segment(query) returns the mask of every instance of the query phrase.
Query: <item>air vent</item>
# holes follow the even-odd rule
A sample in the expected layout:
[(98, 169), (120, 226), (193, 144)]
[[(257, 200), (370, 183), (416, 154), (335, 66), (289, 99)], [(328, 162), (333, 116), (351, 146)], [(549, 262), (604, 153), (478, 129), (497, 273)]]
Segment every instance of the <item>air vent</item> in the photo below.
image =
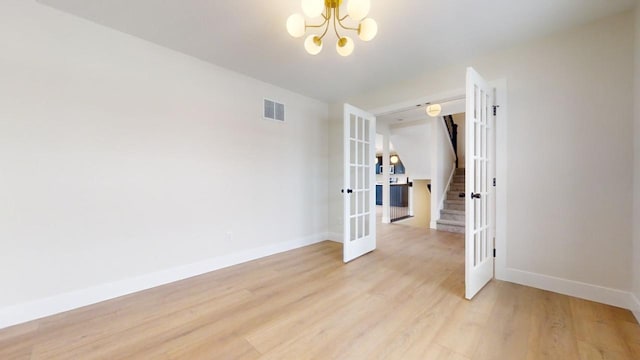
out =
[(284, 104), (273, 101), (272, 100), (264, 99), (264, 110), (263, 115), (265, 119), (268, 119), (280, 121), (285, 121), (285, 108)]

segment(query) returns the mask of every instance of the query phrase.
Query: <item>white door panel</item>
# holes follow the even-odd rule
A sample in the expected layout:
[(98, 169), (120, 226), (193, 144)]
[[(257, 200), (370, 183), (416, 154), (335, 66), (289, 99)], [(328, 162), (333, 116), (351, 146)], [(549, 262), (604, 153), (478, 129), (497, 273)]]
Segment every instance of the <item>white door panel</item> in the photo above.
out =
[(344, 185), (343, 189), (344, 205), (344, 233), (343, 238), (345, 263), (374, 250), (376, 246), (375, 178), (375, 147), (376, 119), (373, 115), (345, 103), (344, 108)]
[(493, 251), (494, 247), (495, 211), (495, 196), (492, 181), (495, 171), (495, 131), (493, 111), (494, 99), (494, 91), (484, 79), (472, 68), (468, 68), (466, 84), (466, 154), (465, 165), (466, 169), (465, 188), (466, 199), (465, 204), (466, 217), (465, 246), (465, 298), (470, 299), (474, 296), (493, 278), (494, 266)]

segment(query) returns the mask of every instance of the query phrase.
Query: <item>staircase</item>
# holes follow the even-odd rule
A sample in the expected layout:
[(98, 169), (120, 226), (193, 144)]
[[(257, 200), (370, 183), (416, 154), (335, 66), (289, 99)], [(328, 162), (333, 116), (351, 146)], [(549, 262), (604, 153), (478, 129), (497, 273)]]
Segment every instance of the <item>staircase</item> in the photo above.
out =
[(465, 192), (465, 168), (458, 168), (454, 175), (446, 196), (444, 203), (444, 207), (441, 211), (440, 220), (437, 220), (437, 229), (443, 231), (458, 233), (465, 233), (465, 198), (458, 195)]

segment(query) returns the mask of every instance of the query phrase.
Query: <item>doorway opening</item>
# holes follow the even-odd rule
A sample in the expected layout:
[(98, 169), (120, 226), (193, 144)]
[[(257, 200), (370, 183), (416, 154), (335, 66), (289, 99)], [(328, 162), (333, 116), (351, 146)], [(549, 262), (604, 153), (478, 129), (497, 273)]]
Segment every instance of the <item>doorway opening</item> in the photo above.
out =
[[(424, 109), (432, 110), (431, 102), (397, 106), (369, 114), (376, 125), (375, 131), (383, 136), (381, 164), (382, 168), (382, 184), (376, 184), (371, 193), (376, 193), (377, 185), (382, 185), (382, 205), (381, 224), (391, 224), (391, 184), (393, 180), (391, 170), (391, 143), (396, 151), (395, 162), (402, 156), (404, 168), (412, 175), (405, 179), (410, 191), (414, 181), (425, 180), (431, 191), (430, 229), (445, 230), (441, 226), (450, 226), (454, 221), (459, 228), (457, 232), (464, 233), (465, 297), (469, 300), (494, 277), (496, 251), (497, 213), (496, 175), (498, 166), (496, 159), (496, 110), (499, 106), (496, 101), (498, 90), (481, 77), (474, 69), (468, 67), (466, 88), (451, 98), (439, 100), (436, 113)], [(457, 144), (458, 136), (454, 129), (461, 125), (452, 120), (463, 111), (443, 111), (449, 104), (453, 107), (461, 105), (464, 109), (464, 139), (461, 144)], [(443, 208), (446, 202), (461, 205), (461, 210)], [(420, 112), (420, 118), (406, 120), (404, 116), (416, 111)], [(456, 153), (464, 146), (464, 165), (460, 166), (460, 159)], [(413, 212), (411, 196), (407, 195), (409, 212)], [(501, 100), (504, 95), (506, 86), (502, 81)], [(371, 244), (375, 250), (375, 241), (375, 234)], [(349, 119), (345, 111), (345, 125)], [(348, 195), (344, 202), (348, 209)], [(372, 168), (371, 179), (376, 179)], [(379, 160), (374, 151), (372, 158)], [(447, 215), (454, 219), (441, 219)], [(503, 171), (506, 165), (502, 162)]]
[(376, 138), (376, 202), (377, 212), (381, 214), (385, 211), (384, 203), (385, 181), (389, 184), (388, 214), (389, 222), (393, 223), (413, 217), (412, 188), (413, 185), (409, 178), (406, 168), (401, 158), (395, 150), (392, 143), (389, 143), (388, 170), (384, 169), (383, 136), (377, 133)]

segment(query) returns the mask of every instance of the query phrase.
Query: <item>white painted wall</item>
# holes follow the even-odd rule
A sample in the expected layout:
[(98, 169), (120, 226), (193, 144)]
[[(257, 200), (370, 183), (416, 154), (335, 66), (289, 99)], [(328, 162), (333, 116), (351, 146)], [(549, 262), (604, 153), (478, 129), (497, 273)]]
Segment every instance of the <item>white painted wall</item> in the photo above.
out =
[(405, 167), (408, 172), (406, 175), (398, 175), (399, 178), (405, 178), (401, 182), (406, 182), (406, 177), (409, 176), (413, 179), (431, 179), (431, 164), (433, 155), (431, 149), (430, 144), (432, 136), (431, 131), (431, 125), (429, 119), (415, 124), (399, 125), (394, 125), (390, 126), (390, 138)]
[(634, 59), (635, 73), (635, 91), (634, 102), (635, 106), (634, 147), (634, 210), (633, 215), (634, 237), (634, 250), (633, 265), (635, 304), (636, 316), (640, 322), (640, 1), (635, 9), (635, 55)]
[(443, 69), (430, 70), (409, 80), (350, 99), (352, 104), (368, 109), (375, 109), (409, 100), (464, 88), (466, 66), (472, 66), (490, 80), (506, 78), (508, 87), (508, 178), (497, 180), (506, 187), (508, 205), (506, 237), (507, 244), (506, 254), (508, 268), (517, 270), (530, 277), (540, 275), (546, 280), (568, 280), (614, 289), (605, 293), (613, 296), (631, 289), (631, 247), (632, 172), (633, 80), (633, 17), (631, 13), (625, 13), (491, 55), (468, 60)]
[[(8, 307), (232, 254), (324, 239), (328, 226), (328, 105), (48, 8), (33, 1), (4, 0), (0, 12), (0, 256), (1, 314)], [(287, 122), (283, 124), (261, 119), (262, 97), (283, 101), (287, 107)]]
[[(328, 195), (329, 205), (329, 229), (331, 240), (338, 241), (342, 241), (343, 237), (343, 225), (344, 221), (343, 216), (343, 198), (340, 191), (343, 187), (344, 175), (343, 162), (344, 164), (344, 146), (343, 135), (344, 131), (343, 118), (344, 116), (342, 103), (329, 105), (329, 183)], [(379, 124), (377, 124), (378, 134), (381, 129)]]
[(443, 207), (449, 183), (455, 168), (455, 155), (446, 125), (441, 117), (431, 119), (432, 132), (432, 139), (430, 142), (432, 149), (433, 159), (432, 163), (431, 196), (431, 220), (430, 227), (435, 230), (437, 226), (436, 221), (440, 219), (440, 211)]

